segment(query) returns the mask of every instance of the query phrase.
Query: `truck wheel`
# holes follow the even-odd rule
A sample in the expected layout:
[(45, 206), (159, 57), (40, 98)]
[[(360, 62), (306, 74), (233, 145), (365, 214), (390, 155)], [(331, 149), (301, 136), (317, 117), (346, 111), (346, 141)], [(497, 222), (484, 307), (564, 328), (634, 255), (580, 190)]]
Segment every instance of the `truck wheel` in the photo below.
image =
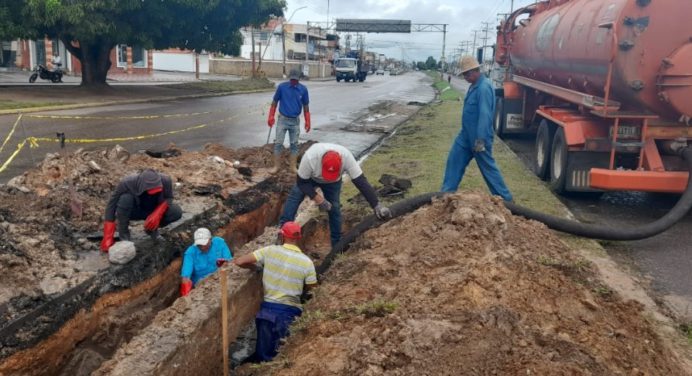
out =
[(336, 80), (338, 82), (342, 81), (341, 80), (341, 78), (337, 77)]
[(501, 138), (505, 137), (506, 131), (506, 123), (505, 125), (506, 116), (503, 109), (504, 105), (504, 98), (497, 98), (496, 105), (495, 117), (493, 127), (496, 135)]
[(536, 136), (534, 166), (534, 171), (537, 176), (543, 180), (545, 180), (550, 176), (551, 146), (556, 128), (545, 119), (540, 123)]
[(556, 131), (553, 139), (550, 166), (550, 187), (555, 193), (562, 194), (566, 193), (566, 188), (567, 170), (569, 155), (564, 129), (560, 127)]

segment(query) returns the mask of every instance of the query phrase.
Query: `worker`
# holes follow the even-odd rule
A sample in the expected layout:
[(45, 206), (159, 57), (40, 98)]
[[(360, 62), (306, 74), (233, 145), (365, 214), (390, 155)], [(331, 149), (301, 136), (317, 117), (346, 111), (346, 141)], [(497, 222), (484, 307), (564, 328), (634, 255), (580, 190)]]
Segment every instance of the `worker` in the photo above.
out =
[(159, 173), (151, 169), (146, 169), (140, 173), (125, 177), (120, 181), (107, 204), (105, 212), (105, 218), (101, 250), (105, 252), (114, 244), (114, 236), (117, 219), (117, 224), (120, 240), (131, 240), (129, 225), (130, 220), (144, 220), (144, 230), (155, 240), (158, 236), (158, 229), (181, 218), (183, 210), (177, 205), (172, 203), (173, 197), (173, 190), (171, 178), (164, 174)]
[(494, 90), (489, 81), (480, 71), (480, 65), (473, 57), (467, 56), (461, 60), (461, 69), (464, 79), (471, 84), (465, 97), (462, 116), (462, 129), (455, 139), (448, 156), (441, 192), (455, 192), (458, 188), (466, 169), (471, 159), (475, 158), (482, 175), (492, 194), (501, 196), (505, 201), (512, 201), (512, 196), (505, 183), (492, 155), (493, 140), (494, 136), (493, 125), (495, 109), (495, 97)]
[[(306, 196), (313, 200), (320, 210), (328, 212), (331, 243), (333, 247), (341, 238), (341, 228), (340, 195), (342, 183), (341, 179), (343, 172), (347, 173), (356, 187), (366, 199), (379, 219), (391, 218), (391, 210), (379, 203), (375, 191), (366, 178), (352, 153), (343, 146), (329, 143), (315, 143), (308, 148), (301, 160), (297, 173), (297, 182), (290, 191), (279, 221), (279, 225), (294, 220), (300, 205)], [(322, 194), (317, 193), (316, 187), (321, 188)]]
[(451, 74), (448, 74), (447, 78), (448, 84), (451, 84)]
[(278, 171), (280, 164), (280, 155), (283, 149), (283, 145), (286, 133), (289, 135), (290, 149), (290, 165), (292, 170), (295, 171), (298, 151), (298, 140), (300, 132), (300, 122), (299, 115), (303, 112), (305, 120), (305, 129), (306, 133), (310, 131), (311, 127), (311, 121), (309, 109), (309, 95), (307, 87), (299, 83), (300, 75), (300, 71), (296, 69), (291, 69), (289, 76), (289, 81), (279, 84), (275, 92), (270, 108), (267, 123), (270, 128), (275, 124), (275, 115), (278, 103), (279, 107), (279, 120), (275, 135), (274, 150), (274, 172)]
[(302, 314), (302, 307), (300, 298), (304, 291), (312, 289), (317, 283), (315, 268), (312, 260), (301, 251), (297, 244), (301, 237), (301, 226), (295, 222), (285, 222), (281, 228), (282, 245), (275, 245), (262, 248), (233, 260), (231, 264), (244, 268), (264, 267), (262, 277), (264, 297), (256, 317), (257, 338), (255, 354), (251, 357), (253, 362), (262, 362), (269, 361), (276, 356), (280, 339), (288, 335), (289, 327), (294, 320)]
[(180, 288), (180, 292), (181, 296), (186, 296), (199, 281), (211, 274), (217, 271), (220, 266), (233, 259), (232, 253), (223, 238), (219, 237), (213, 237), (209, 229), (205, 228), (198, 228), (194, 233), (194, 244), (188, 247), (184, 254), (181, 272), (182, 282)]

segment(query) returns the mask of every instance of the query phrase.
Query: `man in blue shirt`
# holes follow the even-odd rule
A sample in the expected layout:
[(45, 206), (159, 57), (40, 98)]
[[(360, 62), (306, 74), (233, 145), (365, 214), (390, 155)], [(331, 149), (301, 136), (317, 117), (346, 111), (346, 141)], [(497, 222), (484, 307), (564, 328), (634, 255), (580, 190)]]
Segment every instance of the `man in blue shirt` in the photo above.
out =
[(290, 70), (289, 81), (279, 84), (274, 95), (270, 108), (267, 123), (270, 128), (275, 124), (275, 116), (277, 105), (279, 106), (279, 121), (276, 131), (276, 135), (274, 147), (274, 172), (278, 171), (280, 164), (280, 157), (286, 133), (289, 135), (290, 147), (290, 164), (291, 168), (295, 173), (298, 150), (298, 139), (300, 132), (300, 121), (299, 116), (303, 111), (305, 119), (305, 129), (306, 133), (310, 131), (311, 123), (309, 108), (309, 96), (307, 88), (303, 85), (299, 83), (300, 71), (296, 69)]
[(194, 244), (189, 247), (184, 253), (181, 273), (182, 281), (180, 290), (181, 296), (186, 296), (199, 281), (209, 275), (217, 271), (219, 267), (233, 258), (231, 252), (224, 239), (217, 237), (212, 237), (210, 230), (203, 228), (198, 228), (194, 234)]
[(495, 109), (495, 97), (494, 90), (489, 81), (480, 71), (480, 65), (473, 57), (467, 56), (462, 59), (461, 66), (464, 79), (472, 84), (465, 97), (462, 118), (462, 129), (453, 144), (448, 157), (443, 181), (441, 189), (442, 192), (456, 192), (471, 159), (475, 158), (484, 179), (492, 194), (501, 196), (505, 201), (512, 201), (512, 196), (505, 184), (501, 174), (492, 155), (493, 137), (494, 137), (493, 124)]

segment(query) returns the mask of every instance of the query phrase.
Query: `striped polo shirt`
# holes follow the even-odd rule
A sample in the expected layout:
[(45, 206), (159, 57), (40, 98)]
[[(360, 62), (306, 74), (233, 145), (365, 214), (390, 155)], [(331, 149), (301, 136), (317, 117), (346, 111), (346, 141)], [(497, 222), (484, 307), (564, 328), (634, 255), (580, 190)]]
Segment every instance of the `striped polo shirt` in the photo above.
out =
[(285, 244), (282, 246), (276, 245), (270, 246), (257, 250), (253, 253), (258, 265), (263, 266), (263, 274), (264, 300), (268, 302), (283, 304), (301, 308), (300, 297), (303, 291), (304, 284), (316, 284), (317, 280), (314, 265), (308, 256), (302, 253), (299, 247), (289, 244)]

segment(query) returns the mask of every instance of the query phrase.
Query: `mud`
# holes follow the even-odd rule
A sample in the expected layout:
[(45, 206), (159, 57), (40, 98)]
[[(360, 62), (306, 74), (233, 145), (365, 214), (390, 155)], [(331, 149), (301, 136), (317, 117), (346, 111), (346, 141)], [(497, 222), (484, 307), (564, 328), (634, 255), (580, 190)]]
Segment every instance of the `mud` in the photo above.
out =
[(350, 253), (337, 259), (325, 276), (276, 361), (257, 367), (241, 367), (239, 375), (318, 375), (438, 375), (483, 374), (491, 375), (570, 374), (684, 375), (691, 373), (647, 320), (639, 303), (624, 300), (602, 282), (595, 266), (578, 256), (541, 224), (514, 217), (498, 202), (483, 194), (471, 193), (442, 198), (428, 206), (369, 231), (352, 247)]
[[(203, 226), (221, 230), (231, 243), (241, 244), (257, 234), (257, 230), (225, 227), (236, 217), (239, 223), (258, 222), (260, 227), (277, 219), (281, 196), (277, 193), (287, 190), (293, 176), (285, 172), (269, 177), (264, 157), (268, 153), (261, 148), (243, 150), (238, 154), (240, 167), (254, 170), (251, 176), (240, 174), (231, 162), (219, 157), (215, 152), (238, 153), (217, 145), (208, 145), (201, 153), (181, 151), (180, 155), (165, 159), (153, 158), (145, 154), (131, 154), (119, 147), (110, 150), (82, 151), (68, 155), (48, 155), (41, 164), (0, 189), (0, 244), (7, 245), (0, 257), (0, 283), (0, 313), (3, 318), (0, 328), (0, 374), (57, 374), (66, 362), (68, 370), (94, 367), (148, 323), (160, 309), (168, 307), (177, 294), (177, 272), (163, 273), (191, 242), (190, 235), (196, 227)], [(86, 235), (98, 231), (106, 200), (121, 177), (147, 167), (170, 174), (176, 186), (176, 202), (180, 203), (186, 213), (182, 220), (162, 229), (162, 239), (154, 241), (145, 237), (136, 241), (139, 253), (133, 261), (123, 266), (109, 266), (106, 256), (99, 253), (97, 242), (89, 242)], [(222, 183), (221, 190), (211, 196), (200, 197), (194, 192), (211, 181)], [(253, 216), (251, 220), (241, 220), (245, 215)], [(70, 349), (79, 343), (79, 347), (71, 354)], [(132, 296), (149, 296), (138, 300)]]

